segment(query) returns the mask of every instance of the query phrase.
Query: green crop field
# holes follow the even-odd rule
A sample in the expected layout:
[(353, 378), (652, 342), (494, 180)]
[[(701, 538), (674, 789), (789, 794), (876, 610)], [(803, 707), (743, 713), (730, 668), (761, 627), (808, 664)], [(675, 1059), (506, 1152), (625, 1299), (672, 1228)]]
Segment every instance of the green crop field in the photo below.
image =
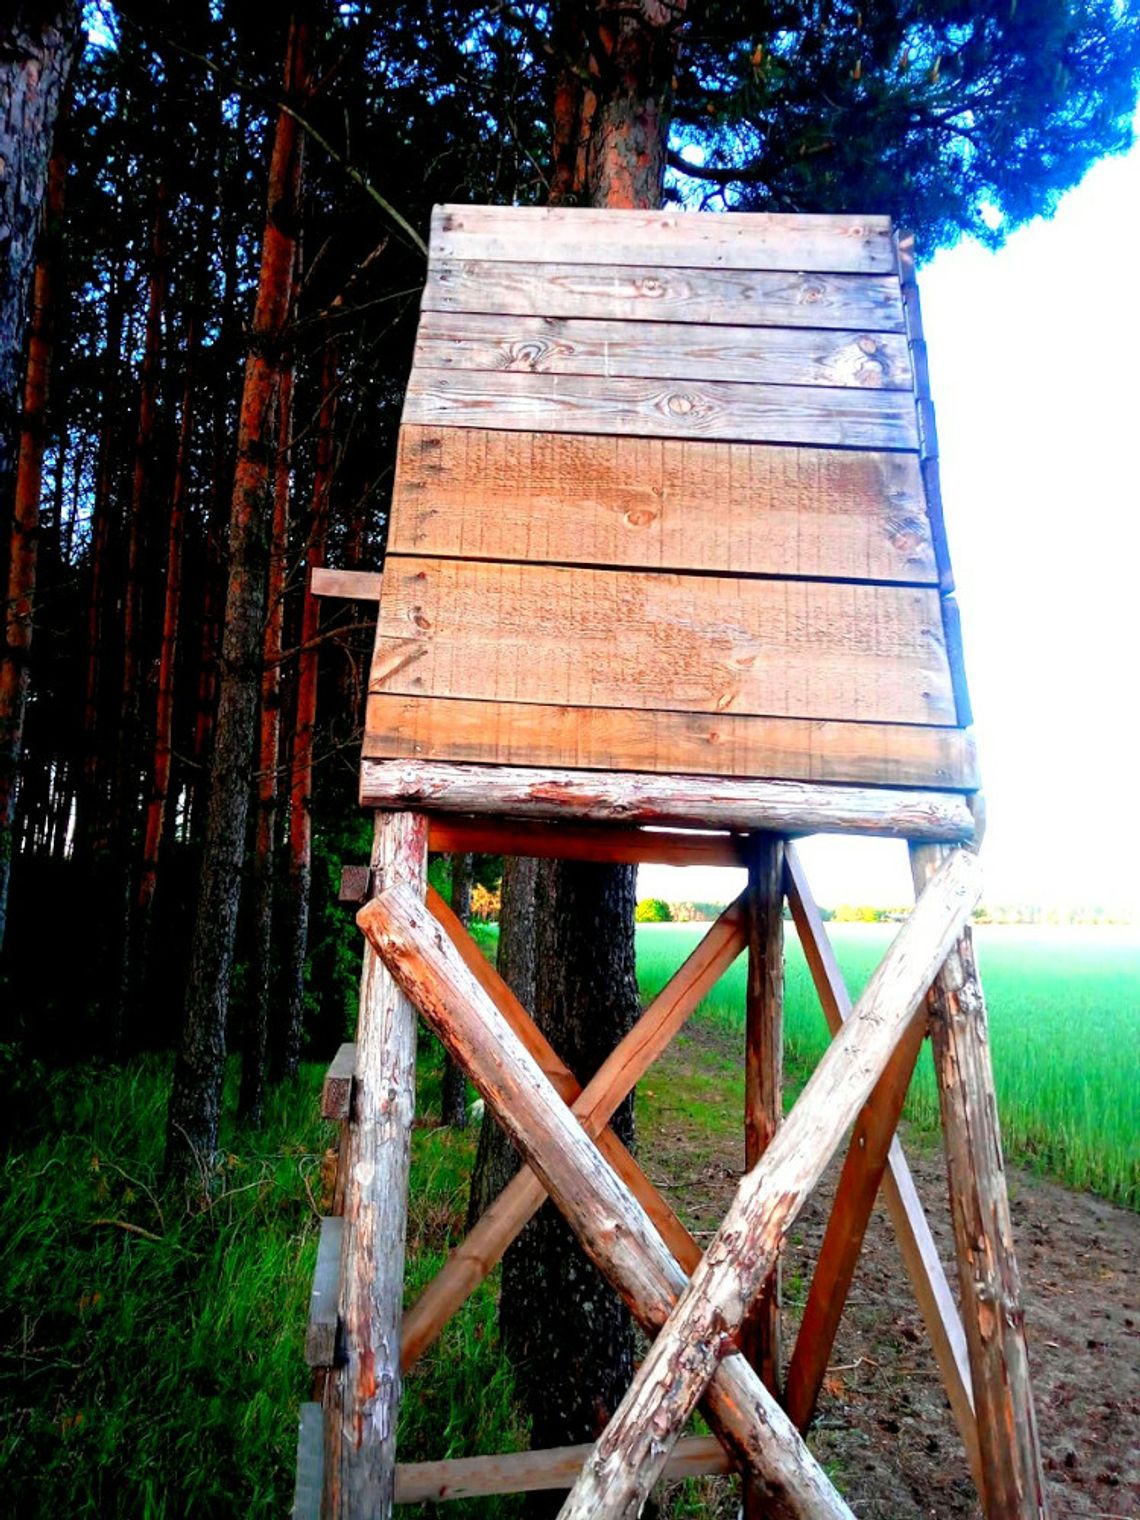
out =
[[(987, 995), (1003, 1139), (1010, 1159), (1040, 1168), (1077, 1187), (1089, 1189), (1134, 1208), (1140, 1206), (1140, 933), (1137, 929), (985, 926), (976, 930), (980, 964)], [(786, 1031), (789, 1061), (802, 1069), (813, 1065), (827, 1045), (827, 1032), (793, 928), (789, 924), (787, 938)], [(638, 927), (638, 972), (644, 996), (655, 993), (700, 937), (705, 926), (694, 924), (646, 924)], [(852, 995), (857, 996), (893, 935), (893, 925), (832, 924), (828, 928)], [(732, 1032), (743, 1031), (744, 963), (742, 957), (717, 985), (696, 1015)], [(929, 1051), (925, 1050), (908, 1103), (907, 1116), (922, 1128), (935, 1126), (937, 1099)]]

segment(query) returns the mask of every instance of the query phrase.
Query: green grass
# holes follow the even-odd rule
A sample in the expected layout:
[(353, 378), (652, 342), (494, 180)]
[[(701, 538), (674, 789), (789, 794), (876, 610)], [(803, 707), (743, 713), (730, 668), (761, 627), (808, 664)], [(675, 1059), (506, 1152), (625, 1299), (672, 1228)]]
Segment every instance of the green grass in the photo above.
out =
[[(1133, 931), (1102, 928), (1073, 929), (994, 926), (977, 930), (980, 964), (987, 995), (997, 1091), (1005, 1148), (1010, 1158), (1133, 1208), (1140, 1207), (1140, 937)], [(791, 1072), (812, 1068), (827, 1045), (827, 1032), (795, 934), (788, 926), (786, 984), (786, 1039)], [(638, 973), (644, 997), (653, 996), (703, 932), (702, 925), (643, 925), (638, 928)], [(832, 924), (828, 927), (851, 992), (857, 996), (893, 936), (893, 925)], [(695, 1015), (735, 1035), (742, 1032), (745, 966), (742, 957), (719, 982)], [(907, 1116), (920, 1127), (933, 1129), (937, 1122), (937, 1097), (929, 1051), (925, 1051), (908, 1101)]]

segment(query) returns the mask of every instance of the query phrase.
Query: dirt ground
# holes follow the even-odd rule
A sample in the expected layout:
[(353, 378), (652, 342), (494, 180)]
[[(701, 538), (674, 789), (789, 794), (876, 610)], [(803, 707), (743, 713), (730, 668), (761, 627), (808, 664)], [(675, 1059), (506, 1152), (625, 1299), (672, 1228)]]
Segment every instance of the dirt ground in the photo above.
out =
[[(1039, 1427), (1053, 1519), (1138, 1520), (1140, 1510), (1140, 1216), (1012, 1168), (1008, 1175), (1014, 1231), (1023, 1283)], [(875, 1210), (835, 1348), (812, 1439), (813, 1451), (837, 1481), (860, 1520), (971, 1520), (980, 1513), (961, 1446), (886, 1214)], [(692, 1125), (665, 1117), (642, 1142), (648, 1170), (694, 1229), (715, 1230), (736, 1187), (742, 1143), (730, 1133), (697, 1135)], [(791, 1348), (843, 1155), (839, 1158), (795, 1224), (783, 1263), (785, 1356)], [(906, 1143), (908, 1158), (944, 1262), (952, 1261), (942, 1153), (929, 1144)], [(692, 1044), (685, 1052), (670, 1051), (661, 1064), (693, 1066)], [(710, 1480), (709, 1511), (728, 1509), (728, 1494), (718, 1503)], [(720, 1043), (711, 1031), (699, 1040)]]

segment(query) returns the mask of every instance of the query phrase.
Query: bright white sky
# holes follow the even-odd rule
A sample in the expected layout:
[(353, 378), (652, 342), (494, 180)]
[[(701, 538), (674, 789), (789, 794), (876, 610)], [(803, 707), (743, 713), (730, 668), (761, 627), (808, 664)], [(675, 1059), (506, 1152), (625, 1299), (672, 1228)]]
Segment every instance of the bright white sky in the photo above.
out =
[[(1140, 151), (1101, 162), (1062, 202), (1055, 218), (1023, 228), (995, 255), (970, 242), (938, 255), (919, 274), (939, 435), (945, 512), (958, 593), (988, 819), (984, 853), (988, 902), (1121, 906), (1140, 916), (1140, 272)], [(884, 842), (819, 838), (801, 847), (819, 901), (900, 904), (911, 896), (904, 847)], [(642, 867), (638, 892), (674, 900), (725, 900), (737, 891), (735, 872)]]

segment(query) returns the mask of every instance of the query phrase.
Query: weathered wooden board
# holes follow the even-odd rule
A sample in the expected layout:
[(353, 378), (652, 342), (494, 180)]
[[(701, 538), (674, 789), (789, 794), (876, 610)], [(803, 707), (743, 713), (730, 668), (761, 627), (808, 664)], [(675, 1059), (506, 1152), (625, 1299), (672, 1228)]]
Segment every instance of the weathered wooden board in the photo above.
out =
[(661, 863), (673, 865), (744, 866), (748, 836), (705, 831), (626, 828), (614, 826), (441, 815), (429, 817), (429, 847), (433, 852), (454, 854), (467, 853), (589, 860), (617, 864)]
[(311, 573), (310, 589), (312, 596), (340, 598), (355, 600), (376, 600), (380, 593), (381, 576), (378, 572), (334, 570), (316, 566)]
[(423, 310), (483, 312), (508, 315), (576, 317), (629, 321), (649, 320), (737, 326), (809, 327), (897, 333), (904, 331), (904, 317), (897, 275), (859, 275), (662, 267), (647, 260), (637, 265), (585, 266), (581, 263), (515, 263), (440, 259), (430, 264), (423, 296)]
[(534, 259), (571, 260), (584, 264), (640, 264), (650, 251), (654, 259), (667, 266), (754, 269), (885, 272), (896, 268), (889, 217), (806, 214), (728, 213), (713, 217), (675, 210), (656, 211), (571, 208), (519, 208), (446, 204), (433, 209), (430, 248), (431, 259), (476, 258), (515, 263)]
[(401, 433), (388, 552), (553, 563), (933, 583), (939, 576), (916, 455), (707, 441), (528, 433), (467, 428), (405, 426)]
[(768, 581), (409, 558), (390, 558), (378, 618), (369, 691), (572, 705), (953, 725), (955, 708), (944, 644), (939, 595), (932, 589), (801, 581)]
[[(350, 1115), (356, 1056), (355, 1043), (342, 1043), (328, 1069), (322, 1087), (321, 1110), (322, 1117), (329, 1120), (346, 1120)], [(369, 893), (371, 871), (364, 867), (366, 890), (357, 897), (356, 902), (362, 901)]]
[(500, 314), (423, 312), (418, 332), (414, 363), (419, 367), (721, 381), (883, 389), (911, 389), (912, 374), (907, 341), (903, 335), (804, 328), (705, 327), (687, 323), (594, 321), (551, 317), (504, 317)]
[(320, 1520), (324, 1482), (324, 1411), (319, 1403), (307, 1402), (300, 1405), (299, 1416), (295, 1486), (291, 1520)]
[(538, 374), (512, 371), (450, 371), (415, 368), (409, 381), (403, 414), (403, 423), (632, 436), (681, 437), (886, 449), (916, 449), (918, 437), (914, 398), (908, 392), (800, 386), (756, 385), (728, 382)]
[(979, 784), (973, 736), (967, 731), (946, 727), (833, 721), (492, 702), (380, 694), (368, 698), (363, 754), (365, 758), (429, 758), (497, 764), (748, 777), (975, 790)]
[(329, 1368), (335, 1364), (338, 1323), (339, 1284), (344, 1222), (341, 1217), (325, 1216), (321, 1221), (317, 1258), (314, 1274), (305, 1344), (305, 1361), (312, 1368)]

